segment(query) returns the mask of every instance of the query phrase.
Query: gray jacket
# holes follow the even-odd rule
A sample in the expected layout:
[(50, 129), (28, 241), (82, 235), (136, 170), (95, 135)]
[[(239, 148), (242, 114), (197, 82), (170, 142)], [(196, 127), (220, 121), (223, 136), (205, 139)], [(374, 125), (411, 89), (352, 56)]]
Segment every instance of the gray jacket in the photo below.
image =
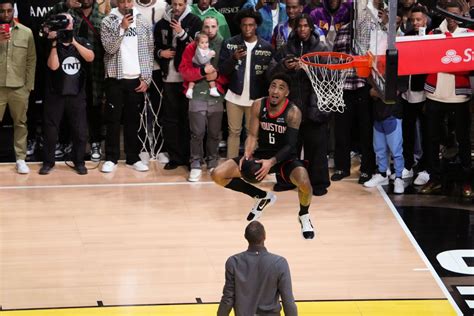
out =
[(285, 258), (268, 252), (265, 247), (257, 246), (250, 246), (248, 250), (230, 257), (226, 263), (225, 283), (222, 297), (217, 314), (219, 316), (229, 315), (233, 307), (236, 316), (249, 316), (258, 315), (273, 316), (280, 315), (281, 307), (279, 300), (281, 296), (284, 311), (286, 316), (298, 316), (297, 307), (293, 298), (291, 279), (288, 263)]

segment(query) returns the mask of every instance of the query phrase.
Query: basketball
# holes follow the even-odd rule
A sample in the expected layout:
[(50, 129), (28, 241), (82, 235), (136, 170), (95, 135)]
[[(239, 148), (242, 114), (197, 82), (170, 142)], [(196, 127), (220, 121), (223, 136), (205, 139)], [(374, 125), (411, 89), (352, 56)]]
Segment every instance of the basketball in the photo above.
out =
[(241, 171), (242, 178), (246, 181), (250, 183), (256, 183), (260, 182), (260, 181), (256, 179), (256, 177), (255, 173), (262, 167), (262, 163), (256, 163), (254, 159), (248, 160), (244, 159), (242, 162)]

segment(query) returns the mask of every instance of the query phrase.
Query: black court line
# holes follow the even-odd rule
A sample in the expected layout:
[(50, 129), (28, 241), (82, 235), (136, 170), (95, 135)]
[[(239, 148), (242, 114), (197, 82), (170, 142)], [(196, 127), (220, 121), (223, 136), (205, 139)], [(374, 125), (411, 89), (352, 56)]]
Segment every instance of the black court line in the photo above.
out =
[[(1, 311), (21, 311), (44, 310), (69, 309), (80, 309), (103, 308), (130, 307), (153, 306), (176, 306), (193, 305), (200, 304), (209, 305), (218, 304), (221, 302), (202, 302), (201, 298), (197, 297), (195, 303), (166, 303), (142, 304), (104, 305), (102, 301), (97, 301), (98, 305), (90, 306), (85, 306), (49, 307), (27, 308), (5, 309)], [(362, 302), (367, 301), (369, 302), (378, 301), (382, 302), (385, 301), (447, 301), (447, 299), (435, 298), (427, 298), (417, 299), (409, 298), (405, 299), (401, 298), (391, 299), (384, 298), (382, 299), (345, 299), (323, 300), (296, 300), (295, 302), (307, 303), (330, 302)]]

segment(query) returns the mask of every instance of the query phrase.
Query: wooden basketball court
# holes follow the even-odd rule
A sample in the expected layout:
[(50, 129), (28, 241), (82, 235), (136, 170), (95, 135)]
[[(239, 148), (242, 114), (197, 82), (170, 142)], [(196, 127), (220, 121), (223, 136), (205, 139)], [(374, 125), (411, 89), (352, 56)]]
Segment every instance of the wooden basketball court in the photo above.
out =
[[(49, 176), (37, 175), (40, 165), (31, 164), (31, 173), (27, 176), (15, 174), (14, 164), (0, 164), (0, 304), (5, 315), (214, 315), (219, 301), (224, 281), (224, 264), (228, 256), (246, 249), (246, 242), (243, 236), (247, 214), (254, 202), (245, 195), (216, 186), (206, 174), (199, 183), (186, 182), (187, 172), (184, 168), (166, 172), (157, 162), (151, 162), (150, 172), (138, 173), (121, 163), (114, 174), (103, 174), (96, 169), (81, 177), (61, 162)], [(294, 293), (302, 315), (419, 315), (455, 315), (442, 290), (400, 224), (381, 190), (363, 188), (352, 179), (332, 183), (328, 195), (314, 198), (310, 210), (317, 237), (310, 242), (302, 238), (297, 220), (298, 204), (296, 191), (277, 193), (278, 200), (271, 208), (266, 210), (261, 220), (267, 231), (267, 248), (272, 252), (285, 256), (290, 264)], [(270, 177), (261, 186), (270, 190), (274, 177)], [(79, 309), (54, 309), (74, 306)]]

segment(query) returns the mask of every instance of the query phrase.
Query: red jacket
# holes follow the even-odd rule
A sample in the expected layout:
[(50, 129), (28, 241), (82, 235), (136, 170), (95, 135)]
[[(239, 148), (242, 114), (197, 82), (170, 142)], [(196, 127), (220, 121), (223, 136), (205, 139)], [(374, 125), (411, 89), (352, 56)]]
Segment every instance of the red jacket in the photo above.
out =
[[(179, 66), (179, 72), (183, 78), (184, 82), (183, 83), (185, 90), (188, 88), (189, 82), (196, 82), (202, 79), (206, 80), (205, 77), (201, 75), (201, 67), (197, 67), (193, 64), (192, 60), (195, 54), (197, 48), (197, 44), (194, 40), (192, 43), (188, 44), (183, 53), (181, 62)], [(225, 94), (224, 86), (228, 83), (228, 79), (223, 75), (219, 74), (216, 81), (216, 85), (218, 90), (221, 94)], [(217, 65), (215, 67), (217, 70)]]

